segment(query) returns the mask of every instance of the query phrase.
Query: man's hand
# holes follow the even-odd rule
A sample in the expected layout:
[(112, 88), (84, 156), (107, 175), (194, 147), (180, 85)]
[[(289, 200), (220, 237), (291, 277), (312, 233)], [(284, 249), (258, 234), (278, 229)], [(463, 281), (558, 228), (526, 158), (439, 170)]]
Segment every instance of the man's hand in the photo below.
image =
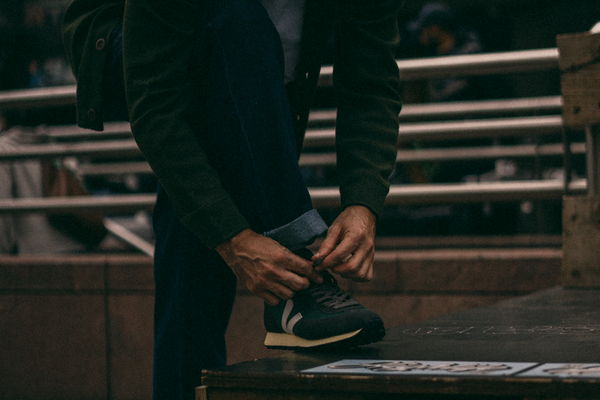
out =
[(271, 239), (247, 229), (238, 234), (228, 241), (217, 246), (216, 249), (238, 278), (242, 280), (248, 289), (271, 305), (277, 305), (280, 299), (287, 300), (292, 298), (295, 292), (308, 288), (310, 281), (322, 282), (322, 277), (313, 267), (311, 262), (296, 255), (275, 241)]
[(317, 253), (313, 256), (313, 262), (323, 258), (317, 270), (329, 269), (345, 278), (351, 279), (355, 281), (371, 281), (373, 274), (374, 245), (376, 218), (368, 208), (361, 206), (350, 206), (341, 213), (332, 224)]

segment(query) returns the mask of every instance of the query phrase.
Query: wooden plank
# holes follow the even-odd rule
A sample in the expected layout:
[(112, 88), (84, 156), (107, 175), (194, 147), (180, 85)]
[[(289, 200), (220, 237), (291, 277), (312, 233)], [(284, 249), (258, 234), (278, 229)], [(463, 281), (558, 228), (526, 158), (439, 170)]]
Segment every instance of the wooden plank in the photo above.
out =
[(557, 36), (557, 43), (559, 51), (559, 66), (561, 73), (561, 90), (563, 97), (563, 118), (565, 126), (572, 127), (579, 127), (600, 124), (600, 33), (593, 34), (589, 33), (578, 33)]
[(597, 262), (600, 258), (600, 196), (589, 197), (585, 196), (566, 196), (563, 200), (563, 247), (562, 270), (562, 284), (567, 287), (577, 287), (600, 288), (600, 266)]

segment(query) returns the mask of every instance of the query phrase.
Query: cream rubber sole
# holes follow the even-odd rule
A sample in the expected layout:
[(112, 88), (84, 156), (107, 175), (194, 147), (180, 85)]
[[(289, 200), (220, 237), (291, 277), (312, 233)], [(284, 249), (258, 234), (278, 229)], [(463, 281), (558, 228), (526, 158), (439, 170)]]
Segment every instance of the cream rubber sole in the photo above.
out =
[(352, 332), (322, 339), (312, 340), (305, 339), (286, 333), (276, 333), (268, 332), (264, 344), (267, 347), (304, 348), (308, 348), (320, 346), (344, 340), (355, 336), (360, 333), (362, 329)]

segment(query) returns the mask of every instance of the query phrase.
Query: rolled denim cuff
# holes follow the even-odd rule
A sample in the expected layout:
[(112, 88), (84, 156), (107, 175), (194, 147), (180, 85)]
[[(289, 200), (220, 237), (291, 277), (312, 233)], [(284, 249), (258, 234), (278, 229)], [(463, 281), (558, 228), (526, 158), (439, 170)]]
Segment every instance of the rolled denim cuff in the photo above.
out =
[(328, 229), (327, 225), (323, 220), (317, 211), (313, 209), (303, 214), (299, 217), (291, 222), (285, 225), (263, 233), (263, 235), (275, 240), (288, 249), (293, 251), (308, 246), (318, 237), (324, 234)]

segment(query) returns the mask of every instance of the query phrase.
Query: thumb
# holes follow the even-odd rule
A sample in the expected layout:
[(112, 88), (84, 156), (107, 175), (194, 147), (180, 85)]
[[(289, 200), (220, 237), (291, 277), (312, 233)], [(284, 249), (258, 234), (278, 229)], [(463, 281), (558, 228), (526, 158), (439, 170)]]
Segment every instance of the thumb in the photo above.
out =
[(321, 261), (330, 254), (335, 248), (338, 242), (338, 236), (335, 228), (330, 228), (328, 231), (326, 236), (319, 248), (312, 258), (313, 262), (314, 261), (321, 259)]

